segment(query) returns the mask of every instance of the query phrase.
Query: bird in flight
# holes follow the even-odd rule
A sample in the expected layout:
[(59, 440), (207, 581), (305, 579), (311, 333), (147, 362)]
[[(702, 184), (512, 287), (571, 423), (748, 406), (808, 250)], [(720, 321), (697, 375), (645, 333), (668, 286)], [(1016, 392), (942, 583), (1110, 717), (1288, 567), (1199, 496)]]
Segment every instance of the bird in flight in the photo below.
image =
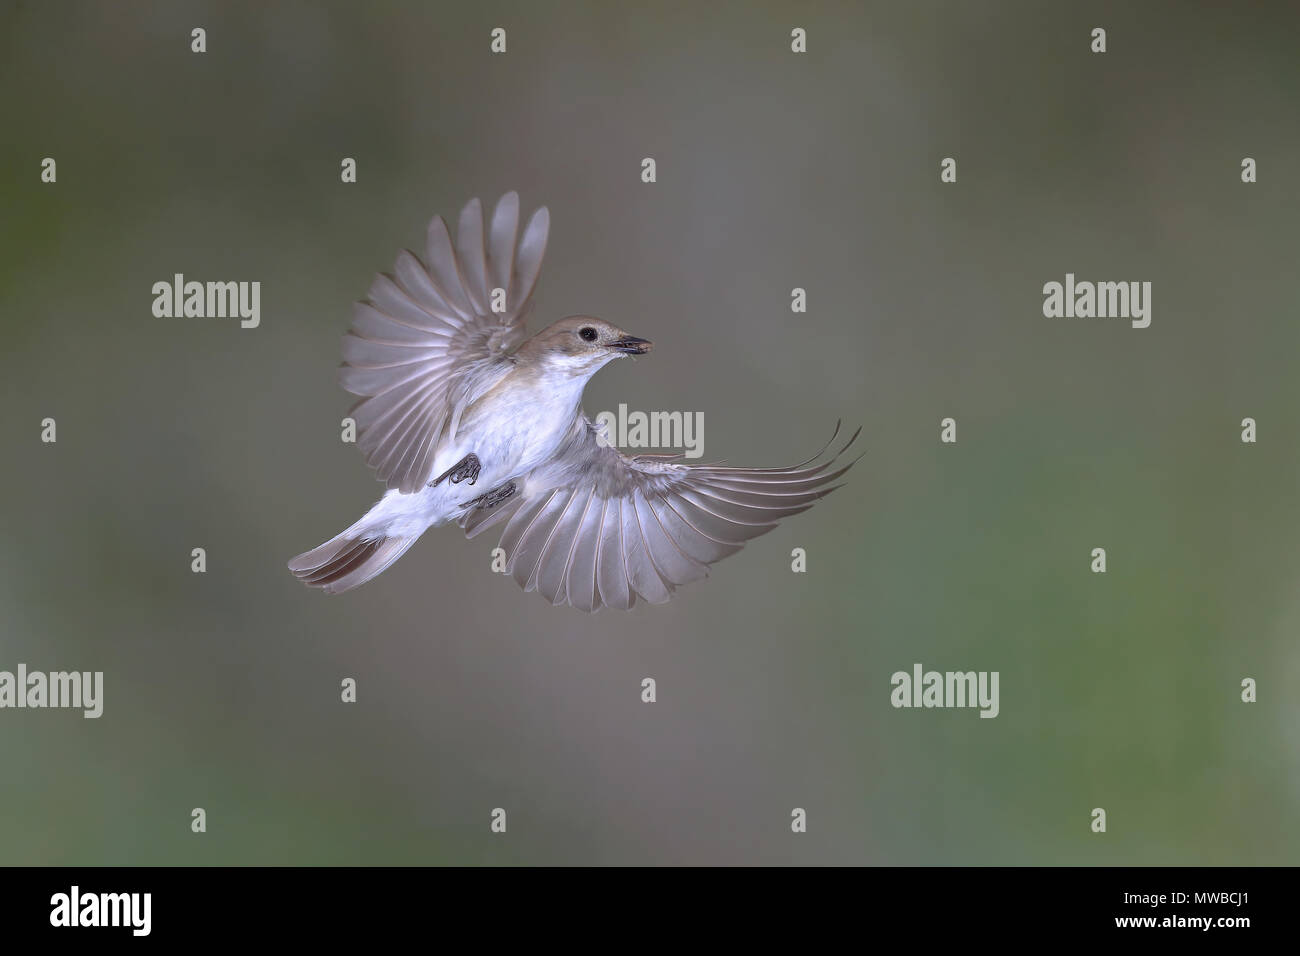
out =
[(684, 463), (664, 455), (625, 456), (614, 447), (579, 407), (586, 382), (612, 359), (647, 354), (653, 344), (594, 316), (564, 317), (528, 338), (523, 328), (549, 235), (549, 212), (540, 207), (520, 232), (519, 198), (512, 191), (501, 198), (486, 226), (479, 200), (469, 201), (460, 214), (455, 244), (441, 216), (428, 225), (425, 262), (409, 251), (399, 253), (393, 273), (377, 275), (365, 300), (354, 305), (351, 330), (343, 337), (342, 386), (361, 399), (349, 413), (357, 424), (359, 448), (389, 490), (361, 519), (331, 540), (288, 561), (288, 568), (306, 584), (335, 594), (372, 580), (402, 556), (428, 528), (455, 521), (470, 538), (498, 527), (507, 570), (524, 590), (537, 590), (550, 602), (591, 612), (605, 606), (627, 610), (639, 599), (663, 604), (679, 586), (707, 575), (708, 567), (838, 487), (833, 483), (852, 465), (839, 462), (857, 433), (835, 454), (823, 452), (801, 464), (773, 469)]

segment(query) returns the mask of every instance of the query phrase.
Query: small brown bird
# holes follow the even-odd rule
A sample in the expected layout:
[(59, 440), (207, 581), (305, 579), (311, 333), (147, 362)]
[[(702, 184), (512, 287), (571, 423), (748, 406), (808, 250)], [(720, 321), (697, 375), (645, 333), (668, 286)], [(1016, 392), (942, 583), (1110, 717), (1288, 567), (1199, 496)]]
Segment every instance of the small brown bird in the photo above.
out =
[(705, 576), (709, 566), (827, 494), (852, 463), (834, 466), (857, 433), (836, 454), (781, 468), (743, 468), (679, 463), (673, 456), (625, 456), (605, 441), (579, 407), (586, 382), (615, 357), (647, 354), (653, 345), (596, 317), (565, 317), (525, 340), (524, 322), (547, 242), (550, 215), (544, 207), (533, 213), (520, 237), (518, 195), (503, 195), (486, 230), (477, 198), (462, 209), (455, 246), (441, 216), (429, 224), (425, 264), (407, 250), (399, 254), (393, 275), (378, 275), (366, 301), (355, 304), (351, 331), (343, 339), (342, 385), (363, 399), (351, 411), (358, 425), (358, 446), (390, 490), (365, 516), (338, 536), (288, 562), (302, 582), (338, 594), (370, 580), (396, 561), (430, 527), (456, 521), (470, 537), (499, 526), (507, 569), (525, 590), (537, 590), (551, 603), (592, 611), (604, 606), (629, 609), (638, 599), (664, 603), (678, 586)]

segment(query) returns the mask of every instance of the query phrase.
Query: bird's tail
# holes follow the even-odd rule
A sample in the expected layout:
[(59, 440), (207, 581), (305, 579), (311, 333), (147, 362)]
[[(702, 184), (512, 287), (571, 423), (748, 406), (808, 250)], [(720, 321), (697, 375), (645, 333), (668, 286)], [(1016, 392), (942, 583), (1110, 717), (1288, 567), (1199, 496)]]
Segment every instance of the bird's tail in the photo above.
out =
[(316, 548), (290, 559), (287, 567), (306, 585), (323, 589), (328, 593), (340, 593), (356, 587), (379, 575), (405, 553), (420, 536), (386, 536), (383, 532), (368, 526), (366, 517), (343, 532)]

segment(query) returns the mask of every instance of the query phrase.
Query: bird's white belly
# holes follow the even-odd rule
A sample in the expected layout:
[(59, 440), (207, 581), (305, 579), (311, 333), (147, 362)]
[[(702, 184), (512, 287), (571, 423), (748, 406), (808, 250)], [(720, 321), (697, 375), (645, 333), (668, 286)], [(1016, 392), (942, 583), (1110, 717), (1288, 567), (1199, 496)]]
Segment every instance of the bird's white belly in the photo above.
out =
[(436, 455), (431, 480), (457, 465), (470, 453), (479, 459), (480, 473), (472, 486), (467, 480), (454, 484), (448, 479), (411, 494), (390, 491), (378, 506), (389, 534), (416, 534), (431, 526), (455, 519), (474, 499), (532, 470), (551, 459), (572, 429), (577, 406), (568, 402), (537, 402), (535, 392), (522, 391), (496, 395), (494, 401), (477, 403), (465, 412), (454, 441), (444, 443)]
[(457, 448), (448, 455), (452, 460), (448, 468), (466, 454), (473, 453), (479, 458), (483, 471), (477, 484), (492, 488), (511, 478), (530, 471), (552, 458), (572, 428), (584, 381), (565, 378), (558, 382), (519, 384), (510, 379), (503, 388), (494, 390), (467, 410), (456, 438)]
[(480, 458), (484, 470), (477, 484), (483, 485), (485, 478), (490, 488), (533, 470), (552, 458), (571, 430), (574, 418), (573, 409), (565, 409), (562, 414), (551, 413), (539, 415), (535, 408), (520, 408), (514, 417), (505, 421), (498, 419), (488, 428), (482, 429), (466, 443), (466, 447)]

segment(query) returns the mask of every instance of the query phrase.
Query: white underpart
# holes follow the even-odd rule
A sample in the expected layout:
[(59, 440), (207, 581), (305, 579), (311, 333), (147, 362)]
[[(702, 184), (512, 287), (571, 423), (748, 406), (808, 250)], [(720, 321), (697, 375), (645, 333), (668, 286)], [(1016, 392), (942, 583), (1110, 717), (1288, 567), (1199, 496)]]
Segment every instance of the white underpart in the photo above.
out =
[(436, 478), (472, 453), (479, 458), (481, 471), (473, 486), (466, 481), (454, 485), (449, 479), (408, 495), (392, 489), (351, 529), (379, 536), (418, 536), (429, 528), (455, 520), (472, 500), (513, 479), (518, 479), (551, 460), (574, 426), (585, 385), (596, 370), (619, 353), (611, 353), (592, 368), (592, 356), (574, 360), (553, 357), (542, 374), (511, 373), (465, 410), (454, 437), (444, 443), (436, 455), (433, 474)]

